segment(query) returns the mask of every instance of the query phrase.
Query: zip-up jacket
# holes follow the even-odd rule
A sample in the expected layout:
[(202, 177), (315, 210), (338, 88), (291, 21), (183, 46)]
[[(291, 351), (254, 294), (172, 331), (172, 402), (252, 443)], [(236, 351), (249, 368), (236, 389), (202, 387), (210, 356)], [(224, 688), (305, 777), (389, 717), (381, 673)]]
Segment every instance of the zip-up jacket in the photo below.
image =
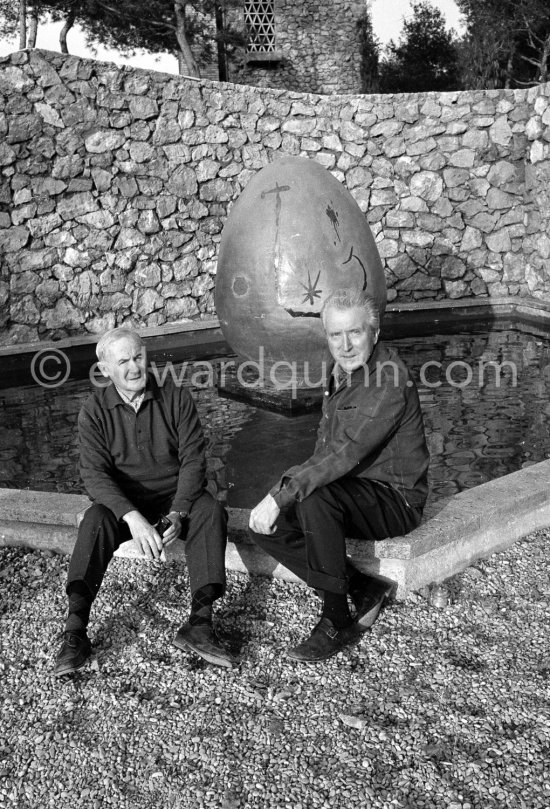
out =
[(270, 492), (279, 507), (283, 508), (295, 501), (301, 501), (318, 488), (346, 476), (369, 479), (392, 487), (400, 493), (408, 505), (421, 511), (425, 503), (428, 491), (427, 476), (429, 456), (426, 444), (421, 410), (416, 386), (396, 352), (378, 342), (366, 364), (345, 377), (340, 383), (333, 373), (323, 397), (322, 415), (314, 452), (306, 461), (287, 470)]

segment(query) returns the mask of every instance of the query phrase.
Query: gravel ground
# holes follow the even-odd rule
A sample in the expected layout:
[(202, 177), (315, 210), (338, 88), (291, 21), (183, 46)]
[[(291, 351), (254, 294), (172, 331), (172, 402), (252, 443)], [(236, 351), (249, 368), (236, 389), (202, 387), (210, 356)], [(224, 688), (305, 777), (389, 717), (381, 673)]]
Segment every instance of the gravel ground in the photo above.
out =
[(90, 633), (96, 652), (92, 663), (73, 679), (55, 680), (51, 672), (65, 609), (63, 586), (68, 560), (53, 554), (0, 549), (0, 675), (2, 683), (0, 734), (0, 807), (43, 809), (218, 807), (226, 809), (257, 807), (399, 809), (478, 809), (501, 808), (546, 809), (550, 806), (550, 588), (548, 565), (550, 531), (541, 531), (449, 580), (450, 605), (440, 610), (430, 604), (427, 590), (390, 605), (361, 643), (325, 663), (306, 667), (285, 658), (284, 649), (305, 636), (317, 618), (318, 600), (307, 587), (230, 572), (228, 593), (218, 614), (219, 633), (240, 656), (240, 666), (232, 670), (214, 668), (171, 647), (171, 638), (188, 610), (187, 572), (182, 564), (114, 560), (92, 614)]

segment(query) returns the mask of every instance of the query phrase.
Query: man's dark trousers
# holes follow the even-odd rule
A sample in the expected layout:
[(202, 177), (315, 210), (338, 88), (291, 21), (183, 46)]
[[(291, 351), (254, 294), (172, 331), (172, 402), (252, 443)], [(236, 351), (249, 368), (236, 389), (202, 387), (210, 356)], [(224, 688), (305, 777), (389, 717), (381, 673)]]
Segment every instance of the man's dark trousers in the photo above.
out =
[[(222, 504), (205, 491), (193, 504), (188, 517), (183, 520), (181, 537), (185, 542), (185, 550), (190, 582), (191, 594), (207, 584), (218, 584), (225, 589), (225, 558), (227, 514)], [(109, 563), (120, 544), (131, 538), (129, 528), (123, 520), (119, 521), (111, 510), (100, 504), (94, 502), (86, 512), (79, 528), (77, 539), (70, 563), (67, 581), (67, 592), (73, 583), (84, 582), (92, 598), (96, 596)], [(144, 517), (153, 524), (169, 509), (169, 504), (160, 504), (151, 508), (140, 510)]]
[(250, 531), (254, 541), (269, 554), (313, 588), (334, 593), (345, 594), (348, 590), (348, 580), (354, 569), (347, 559), (345, 537), (350, 537), (369, 540), (378, 540), (407, 533), (420, 523), (421, 511), (408, 506), (401, 495), (391, 487), (368, 479), (345, 477), (320, 487), (302, 501), (296, 503), (278, 516), (275, 534), (265, 535)]

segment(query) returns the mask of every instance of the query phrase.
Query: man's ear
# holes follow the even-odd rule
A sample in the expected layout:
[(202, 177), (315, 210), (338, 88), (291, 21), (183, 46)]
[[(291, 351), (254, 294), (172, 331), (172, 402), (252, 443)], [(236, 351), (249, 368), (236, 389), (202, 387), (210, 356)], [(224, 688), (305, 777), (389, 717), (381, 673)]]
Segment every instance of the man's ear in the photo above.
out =
[(374, 334), (373, 343), (375, 344), (377, 343), (380, 331), (378, 328)]
[(109, 369), (108, 368), (108, 364), (104, 361), (98, 361), (98, 367), (100, 371), (103, 376), (110, 379)]

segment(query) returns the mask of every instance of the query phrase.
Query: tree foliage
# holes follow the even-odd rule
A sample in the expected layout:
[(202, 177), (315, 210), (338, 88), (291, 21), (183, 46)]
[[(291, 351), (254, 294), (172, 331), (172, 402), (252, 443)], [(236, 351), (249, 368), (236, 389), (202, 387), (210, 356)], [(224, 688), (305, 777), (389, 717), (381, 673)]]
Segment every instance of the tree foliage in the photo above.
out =
[(368, 93), (379, 93), (379, 72), (380, 44), (374, 33), (370, 14), (367, 9), (365, 13), (359, 21), (359, 25), (361, 46), (361, 70), (362, 76), (363, 92)]
[(412, 17), (405, 20), (399, 42), (390, 41), (385, 56), (380, 63), (380, 92), (403, 92), (444, 91), (458, 89), (458, 75), (457, 66), (458, 54), (453, 32), (446, 30), (444, 17), (441, 11), (425, 1), (412, 3)]
[[(180, 66), (180, 72), (195, 76), (200, 76), (200, 66), (214, 61), (219, 50), (241, 42), (239, 33), (223, 25), (226, 10), (236, 4), (239, 0), (26, 0), (28, 19), (43, 20), (47, 18), (64, 23), (60, 38), (61, 51), (67, 52), (67, 33), (74, 24), (78, 23), (84, 31), (91, 46), (99, 44), (119, 50), (123, 55), (130, 55), (140, 48), (156, 54), (165, 51), (177, 55)], [(17, 24), (17, 14), (13, 14), (14, 0), (0, 0), (0, 18), (12, 27)]]
[(19, 29), (19, 19), (20, 7), (18, 2), (14, 2), (14, 0), (0, 0), (0, 15), (1, 29), (5, 37), (16, 35)]
[[(368, 92), (414, 92), (527, 86), (550, 80), (550, 0), (455, 0), (465, 19), (466, 31), (460, 41), (446, 28), (443, 14), (427, 0), (412, 2), (412, 17), (405, 19), (398, 43), (390, 42), (383, 57), (368, 12), (359, 22), (362, 38), (363, 91)], [(35, 47), (37, 28), (48, 20), (61, 21), (60, 50), (67, 52), (67, 34), (76, 23), (85, 31), (90, 46), (104, 45), (129, 56), (140, 48), (152, 53), (169, 52), (178, 58), (180, 73), (199, 77), (202, 68), (218, 61), (220, 79), (225, 79), (225, 51), (244, 44), (243, 32), (239, 29), (243, 0), (0, 0), (0, 26), (5, 36), (19, 35), (19, 47)]]
[(462, 45), (461, 66), (464, 86), (474, 88), (492, 88), (522, 86), (547, 81), (549, 76), (550, 60), (550, 2), (546, 0), (457, 0), (458, 5), (466, 20), (466, 33)]

